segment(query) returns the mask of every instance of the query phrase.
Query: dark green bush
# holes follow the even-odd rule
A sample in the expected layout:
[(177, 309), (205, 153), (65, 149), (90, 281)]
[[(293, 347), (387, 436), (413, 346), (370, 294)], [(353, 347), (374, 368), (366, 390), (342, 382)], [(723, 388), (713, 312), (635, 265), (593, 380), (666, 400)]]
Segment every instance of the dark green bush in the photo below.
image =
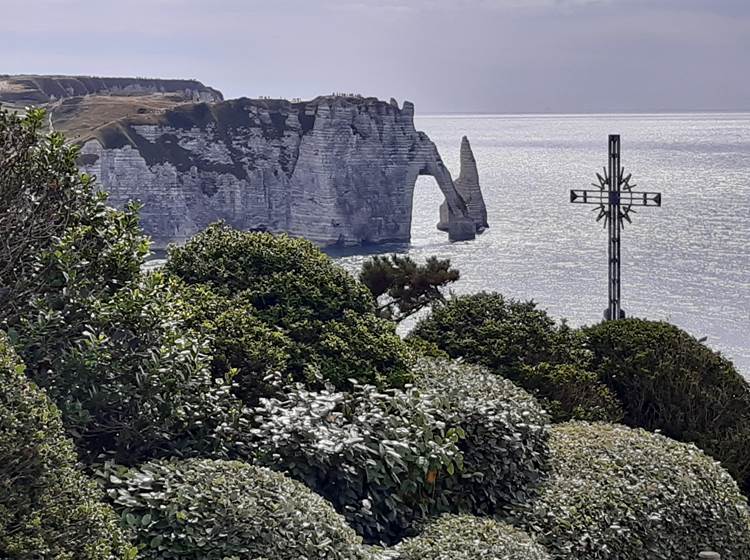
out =
[(576, 333), (564, 325), (558, 326), (544, 311), (537, 308), (534, 302), (522, 302), (506, 299), (498, 293), (484, 293), (455, 297), (443, 304), (435, 306), (429, 316), (418, 322), (410, 336), (416, 336), (436, 344), (454, 358), (462, 357), (471, 362), (487, 366), (495, 372), (511, 379), (518, 378), (521, 365), (533, 366), (543, 362), (554, 363), (585, 363), (585, 354), (581, 349)]
[(604, 385), (598, 382), (593, 375), (587, 373), (589, 356), (583, 345), (581, 335), (564, 324), (558, 325), (533, 302), (521, 302), (505, 299), (500, 293), (482, 293), (452, 298), (445, 303), (434, 307), (431, 314), (420, 321), (409, 335), (407, 339), (420, 339), (435, 344), (452, 358), (459, 358), (488, 367), (495, 373), (511, 380), (539, 397), (549, 408), (555, 421), (573, 418), (618, 420), (621, 416), (617, 403)]
[(142, 282), (119, 290), (110, 299), (89, 301), (82, 317), (75, 308), (71, 315), (67, 306), (59, 310), (47, 308), (20, 326), (15, 340), (30, 365), (28, 372), (61, 408), (66, 429), (88, 462), (100, 460), (101, 454), (120, 463), (133, 464), (149, 458), (170, 455), (224, 455), (233, 453), (244, 419), (243, 404), (230, 394), (230, 380), (215, 380), (211, 372), (207, 341), (187, 328), (188, 305), (179, 293), (179, 288), (159, 273), (144, 277)]
[(411, 389), (379, 392), (372, 386), (355, 386), (350, 393), (310, 392), (301, 387), (290, 390), (284, 400), (267, 400), (256, 412), (257, 428), (253, 430), (253, 448), (259, 463), (285, 471), (331, 501), (334, 506), (367, 541), (392, 543), (399, 540), (413, 525), (432, 513), (449, 510), (452, 506), (448, 496), (440, 490), (445, 477), (457, 476), (461, 469), (462, 455), (456, 445), (461, 433), (439, 421), (442, 414), (440, 398)]
[(555, 559), (585, 558), (589, 560), (668, 560), (696, 558), (701, 550), (717, 551), (723, 560), (742, 560), (750, 558), (750, 518), (745, 500), (730, 475), (713, 460), (692, 445), (679, 443), (657, 434), (616, 425), (575, 422), (553, 426), (551, 439), (552, 459), (551, 477), (541, 487), (539, 496), (521, 515), (522, 525), (544, 545)]
[(534, 398), (511, 382), (494, 375), (484, 368), (442, 360), (421, 359), (415, 369), (416, 385), (424, 394), (440, 400), (439, 419), (447, 425), (461, 430), (463, 437), (458, 444), (463, 456), (463, 469), (461, 476), (449, 477), (439, 482), (452, 505), (451, 511), (467, 511), (478, 514), (499, 514), (513, 504), (522, 503), (532, 495), (535, 487), (546, 471), (548, 457), (546, 416)]
[[(323, 321), (340, 317), (344, 310), (348, 309), (361, 313), (374, 311), (374, 302), (368, 290), (342, 268), (336, 265), (312, 243), (303, 239), (296, 239), (283, 234), (275, 235), (267, 233), (239, 231), (217, 222), (195, 236), (183, 246), (171, 246), (165, 269), (190, 284), (208, 284), (224, 295), (233, 295), (242, 291), (248, 291), (248, 296), (257, 309), (267, 312), (277, 320), (297, 314), (293, 319), (316, 318)], [(278, 307), (287, 308), (274, 314)]]
[(396, 547), (397, 555), (396, 560), (549, 560), (551, 556), (525, 533), (508, 525), (486, 518), (478, 518), (464, 515), (460, 516), (446, 515), (429, 524), (419, 536), (405, 541)]
[(278, 395), (278, 385), (268, 382), (269, 373), (286, 372), (292, 355), (296, 350), (294, 344), (285, 334), (269, 326), (257, 316), (257, 309), (237, 298), (232, 299), (219, 295), (206, 285), (196, 285), (182, 288), (182, 296), (189, 304), (189, 319), (186, 323), (190, 328), (207, 336), (210, 342), (213, 374), (220, 380), (234, 370), (235, 393), (248, 405), (255, 406), (260, 398)]
[(23, 366), (11, 350), (4, 336), (0, 333), (0, 557), (27, 560), (46, 558), (58, 560), (109, 560), (133, 558), (134, 553), (118, 525), (116, 517), (109, 507), (100, 501), (102, 497), (97, 485), (76, 468), (76, 457), (71, 442), (66, 439), (58, 411), (45, 394), (26, 378)]
[(256, 412), (257, 428), (252, 432), (254, 453), (260, 463), (285, 471), (329, 499), (368, 542), (395, 543), (428, 516), (443, 512), (466, 512), (497, 513), (527, 499), (539, 478), (543, 475), (547, 457), (545, 416), (533, 398), (510, 382), (487, 373), (484, 369), (444, 361), (424, 360), (416, 367), (417, 388), (379, 392), (373, 387), (357, 386), (350, 393), (310, 392), (297, 387), (282, 400), (267, 400)]
[(411, 356), (402, 340), (396, 334), (394, 324), (376, 317), (373, 297), (365, 287), (308, 241), (264, 233), (236, 231), (222, 224), (215, 224), (194, 237), (183, 247), (171, 247), (165, 270), (192, 285), (203, 284), (239, 308), (249, 310), (273, 332), (282, 334), (293, 343), (282, 351), (288, 355), (285, 372), (293, 379), (320, 386), (320, 380), (328, 380), (342, 388), (349, 385), (349, 378), (381, 386), (400, 386), (408, 381)]
[(106, 195), (97, 192), (92, 178), (79, 174), (75, 163), (79, 153), (76, 147), (67, 144), (59, 133), (44, 135), (40, 132), (46, 121), (44, 111), (32, 110), (22, 117), (0, 110), (0, 237), (3, 241), (0, 251), (0, 327), (12, 327), (31, 312), (29, 306), (40, 298), (53, 307), (79, 299), (108, 294), (137, 276), (149, 244), (138, 226), (137, 207), (132, 205), (122, 212), (106, 207)]
[(239, 462), (194, 459), (182, 461), (164, 461), (150, 462), (111, 478), (109, 494), (125, 525), (133, 530), (142, 549), (139, 558), (146, 560), (222, 560), (232, 558), (278, 560), (364, 560), (366, 556), (360, 540), (326, 501), (300, 484), (278, 473)]
[(521, 370), (517, 382), (538, 397), (551, 416), (553, 422), (562, 422), (574, 419), (578, 420), (619, 422), (623, 417), (622, 407), (610, 389), (599, 380), (599, 376), (595, 373), (570, 364), (554, 365), (542, 363), (534, 367), (524, 366)]
[(607, 322), (583, 330), (593, 357), (593, 367), (622, 403), (625, 411), (624, 423), (652, 430), (660, 430), (666, 435), (680, 441), (692, 442), (722, 463), (746, 490), (750, 490), (750, 415), (750, 386), (729, 361), (677, 327), (663, 322), (654, 322), (638, 319)]
[(401, 387), (412, 379), (408, 366), (412, 361), (411, 354), (396, 332), (395, 325), (379, 318), (372, 314), (360, 314), (348, 309), (340, 320), (329, 321), (321, 325), (318, 340), (314, 348), (314, 363), (325, 379), (339, 387), (347, 386), (349, 378), (366, 382), (381, 387), (395, 386)]

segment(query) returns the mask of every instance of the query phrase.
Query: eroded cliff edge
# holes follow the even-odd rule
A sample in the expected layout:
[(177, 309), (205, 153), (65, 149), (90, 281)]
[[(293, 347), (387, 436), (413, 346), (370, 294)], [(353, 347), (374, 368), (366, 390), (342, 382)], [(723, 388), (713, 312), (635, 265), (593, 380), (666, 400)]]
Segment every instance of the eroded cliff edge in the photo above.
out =
[(240, 229), (282, 231), (307, 238), (322, 245), (351, 245), (410, 241), (413, 190), (418, 175), (433, 175), (446, 199), (449, 233), (452, 240), (472, 239), (478, 228), (432, 141), (414, 127), (414, 106), (406, 101), (401, 109), (395, 101), (388, 103), (372, 98), (348, 97), (321, 97), (308, 102), (240, 99), (215, 103), (190, 103), (162, 111), (119, 119), (96, 129), (82, 141), (82, 169), (96, 176), (116, 207), (136, 198), (143, 203), (142, 225), (158, 247), (185, 240), (219, 218)]

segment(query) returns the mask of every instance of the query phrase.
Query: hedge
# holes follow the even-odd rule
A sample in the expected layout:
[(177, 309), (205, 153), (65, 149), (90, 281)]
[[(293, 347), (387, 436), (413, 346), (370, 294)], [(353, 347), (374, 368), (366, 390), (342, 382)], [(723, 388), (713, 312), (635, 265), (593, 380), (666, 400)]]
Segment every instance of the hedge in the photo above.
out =
[(76, 468), (76, 456), (71, 442), (65, 437), (59, 413), (44, 393), (25, 377), (23, 366), (9, 347), (4, 335), (0, 334), (0, 557), (28, 560), (41, 558), (60, 559), (103, 560), (133, 558), (134, 554), (111, 509), (101, 501), (102, 495), (97, 485)]
[(684, 331), (671, 324), (637, 319), (607, 322), (582, 330), (593, 357), (593, 366), (602, 380), (622, 403), (625, 413), (624, 422), (632, 426), (655, 430), (680, 441), (691, 442), (722, 463), (746, 491), (750, 490), (750, 419), (750, 386), (729, 360), (709, 348)]
[(482, 367), (436, 359), (422, 358), (415, 367), (415, 385), (425, 394), (439, 400), (439, 420), (449, 426), (459, 429), (463, 436), (457, 444), (463, 456), (463, 469), (460, 476), (448, 477), (440, 482), (452, 505), (451, 512), (467, 511), (477, 514), (488, 515), (501, 513), (514, 504), (523, 503), (533, 495), (536, 484), (544, 477), (549, 459), (547, 417), (536, 399), (510, 381), (494, 375)]
[(692, 445), (676, 442), (660, 435), (619, 425), (574, 422), (553, 426), (551, 439), (552, 457), (551, 475), (541, 488), (539, 498), (521, 510), (521, 526), (537, 537), (555, 559), (585, 558), (589, 560), (666, 560), (697, 558), (699, 551), (710, 550), (718, 552), (724, 560), (742, 560), (750, 557), (750, 518), (745, 500), (731, 476), (714, 461)]
[[(395, 325), (375, 315), (375, 301), (367, 288), (308, 241), (269, 233), (238, 231), (218, 222), (196, 235), (183, 246), (170, 248), (165, 270), (191, 286), (201, 285), (226, 299), (226, 305), (250, 312), (272, 332), (285, 337), (271, 351), (284, 350), (286, 368), (283, 372), (296, 381), (320, 388), (328, 381), (343, 389), (350, 387), (349, 379), (381, 387), (402, 386), (408, 382), (412, 355), (396, 332)], [(269, 339), (268, 333), (258, 333), (260, 344)]]
[(460, 516), (446, 515), (429, 524), (419, 536), (405, 541), (398, 545), (396, 560), (478, 560), (482, 559), (495, 560), (550, 560), (550, 555), (528, 535), (513, 527), (489, 518), (479, 518), (464, 515)]
[(139, 558), (146, 560), (222, 560), (228, 558), (239, 558), (277, 560), (364, 560), (368, 557), (359, 538), (324, 499), (310, 491), (301, 484), (277, 473), (236, 461), (190, 459), (150, 462), (111, 477), (108, 492), (125, 525), (133, 531), (141, 548)]

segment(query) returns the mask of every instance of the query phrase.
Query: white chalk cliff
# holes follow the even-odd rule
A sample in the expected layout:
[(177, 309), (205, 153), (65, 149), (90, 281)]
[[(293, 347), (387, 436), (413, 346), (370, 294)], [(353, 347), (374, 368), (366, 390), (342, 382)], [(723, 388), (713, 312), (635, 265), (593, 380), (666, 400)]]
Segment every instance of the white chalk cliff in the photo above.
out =
[[(464, 136), (461, 143), (460, 156), (460, 173), (454, 184), (457, 191), (466, 203), (469, 217), (473, 220), (479, 234), (489, 227), (487, 220), (487, 212), (480, 185), (477, 164), (468, 138)], [(450, 220), (450, 207), (446, 200), (440, 207), (440, 219), (437, 228), (448, 232)]]
[(134, 199), (142, 201), (142, 225), (157, 247), (185, 240), (219, 218), (240, 229), (285, 232), (310, 239), (321, 245), (354, 245), (410, 241), (412, 198), (417, 175), (432, 175), (445, 197), (449, 215), (444, 227), (452, 240), (473, 239), (477, 230), (487, 226), (478, 181), (470, 181), (470, 207), (457, 189), (432, 140), (414, 128), (414, 106), (407, 101), (401, 109), (395, 101), (386, 103), (373, 98), (345, 97), (321, 97), (309, 102), (291, 103), (287, 101), (239, 99), (217, 103), (184, 104), (161, 113), (121, 119), (98, 129), (93, 137), (82, 143), (82, 170), (97, 176), (101, 187), (110, 193), (110, 202), (119, 207)]

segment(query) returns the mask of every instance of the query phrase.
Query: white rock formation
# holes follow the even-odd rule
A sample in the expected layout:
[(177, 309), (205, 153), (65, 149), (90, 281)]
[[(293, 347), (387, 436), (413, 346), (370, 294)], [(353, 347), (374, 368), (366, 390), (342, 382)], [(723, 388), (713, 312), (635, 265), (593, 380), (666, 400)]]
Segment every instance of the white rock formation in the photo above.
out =
[[(465, 135), (461, 141), (460, 162), (460, 175), (454, 183), (457, 191), (466, 203), (469, 215), (474, 222), (477, 232), (481, 233), (489, 226), (487, 222), (487, 212), (480, 186), (477, 164), (468, 139)], [(442, 230), (447, 231), (449, 227), (450, 217), (449, 206), (445, 200), (440, 208), (440, 220), (437, 227)]]
[(418, 175), (434, 175), (451, 212), (445, 225), (452, 240), (473, 239), (479, 223), (470, 212), (481, 212), (478, 180), (466, 178), (466, 192), (471, 194), (472, 205), (468, 208), (429, 137), (413, 128), (414, 106), (407, 101), (400, 110), (396, 101), (386, 103), (373, 98), (321, 97), (310, 102), (292, 103), (286, 101), (241, 99), (212, 104), (203, 103), (183, 105), (160, 114), (120, 120), (97, 130), (96, 136), (83, 143), (81, 163), (84, 171), (96, 175), (102, 188), (110, 193), (110, 201), (118, 207), (135, 198), (143, 202), (142, 225), (159, 248), (173, 241), (182, 242), (218, 218), (244, 230), (260, 229), (306, 237), (321, 245), (352, 245), (410, 241), (413, 190)]

